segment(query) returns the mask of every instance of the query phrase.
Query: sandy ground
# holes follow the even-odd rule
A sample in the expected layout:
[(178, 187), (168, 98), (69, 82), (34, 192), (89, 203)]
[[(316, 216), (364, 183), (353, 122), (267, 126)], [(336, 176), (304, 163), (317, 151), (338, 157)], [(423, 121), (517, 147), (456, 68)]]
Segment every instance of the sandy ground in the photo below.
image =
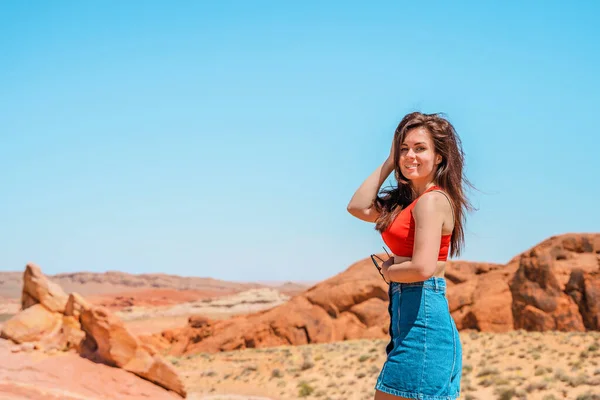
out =
[[(187, 386), (190, 400), (286, 400), (299, 398), (363, 400), (373, 399), (375, 382), (385, 358), (386, 340), (357, 340), (327, 344), (255, 349), (213, 354), (204, 353), (180, 357), (167, 357), (179, 371)], [(600, 400), (600, 332), (577, 333), (551, 332), (527, 332), (520, 330), (502, 334), (472, 332), (464, 331), (460, 333), (463, 349), (463, 376), (460, 399), (469, 400), (508, 399), (549, 400), (567, 399), (580, 400)], [(173, 398), (171, 394), (155, 392), (156, 387), (144, 381), (142, 392), (138, 391), (138, 378), (125, 372), (96, 366), (74, 355), (58, 355), (42, 361), (35, 352), (28, 354), (10, 352), (5, 342), (0, 357), (0, 400), (43, 399), (137, 399), (137, 394), (151, 398)], [(185, 292), (169, 301), (168, 291), (160, 291), (166, 296), (149, 296), (158, 292), (144, 293), (147, 299), (136, 292), (132, 297), (144, 306), (125, 306), (116, 312), (135, 334), (148, 334), (185, 325), (189, 315), (202, 314), (214, 319), (223, 319), (275, 306), (287, 300), (287, 296), (268, 289), (258, 289), (210, 299), (198, 299), (194, 292)], [(3, 299), (0, 303), (0, 324), (19, 309), (19, 301)], [(96, 387), (99, 373), (106, 374), (109, 384)]]
[[(203, 353), (188, 356), (167, 358), (178, 370), (187, 387), (189, 400), (286, 400), (299, 398), (365, 400), (373, 398), (375, 381), (385, 358), (386, 340), (356, 340), (336, 343), (256, 349), (211, 354)], [(507, 399), (548, 400), (568, 399), (579, 400), (600, 400), (600, 333), (526, 332), (521, 330), (502, 334), (467, 332), (460, 332), (463, 349), (463, 376), (460, 399), (470, 400)], [(0, 339), (0, 400), (43, 399), (133, 399), (150, 395), (150, 398), (177, 398), (159, 390), (153, 394), (158, 388), (124, 371), (100, 365), (91, 365), (89, 361), (72, 354), (63, 354), (47, 357), (36, 352), (14, 354), (9, 349), (14, 345)], [(102, 386), (96, 385), (100, 376), (104, 376)]]
[[(375, 382), (385, 358), (386, 340), (357, 340), (327, 344), (247, 350), (213, 354), (206, 353), (169, 359), (176, 365), (194, 396), (237, 394), (244, 396), (263, 396), (278, 400), (305, 398), (363, 400), (373, 399)], [(515, 331), (501, 334), (470, 332), (461, 332), (463, 347), (463, 377), (460, 398), (469, 400), (506, 399), (550, 400), (564, 399), (583, 400), (600, 399), (600, 332), (584, 333), (536, 332)]]
[(265, 288), (259, 289), (253, 289), (230, 295), (159, 307), (146, 307), (134, 306), (121, 309), (115, 314), (123, 320), (128, 328), (135, 334), (149, 334), (158, 333), (168, 329), (178, 328), (186, 325), (190, 315), (202, 315), (213, 320), (226, 319), (236, 315), (249, 314), (277, 306), (289, 300), (289, 296), (281, 293), (277, 289)]

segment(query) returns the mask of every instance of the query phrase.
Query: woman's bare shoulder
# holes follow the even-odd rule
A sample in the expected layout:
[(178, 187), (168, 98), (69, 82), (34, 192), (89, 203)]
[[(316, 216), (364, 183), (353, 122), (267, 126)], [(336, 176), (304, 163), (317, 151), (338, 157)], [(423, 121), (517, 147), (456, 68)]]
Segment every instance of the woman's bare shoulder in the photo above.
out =
[(433, 190), (424, 194), (420, 197), (415, 205), (414, 211), (418, 213), (423, 212), (452, 212), (452, 208), (449, 197), (446, 194), (439, 190)]

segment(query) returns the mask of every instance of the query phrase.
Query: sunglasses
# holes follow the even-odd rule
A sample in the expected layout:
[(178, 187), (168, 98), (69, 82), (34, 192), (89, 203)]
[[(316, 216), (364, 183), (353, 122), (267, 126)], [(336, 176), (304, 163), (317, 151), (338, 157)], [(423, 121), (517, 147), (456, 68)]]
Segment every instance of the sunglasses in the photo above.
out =
[[(381, 276), (388, 285), (389, 283), (385, 278), (382, 272), (381, 271), (381, 267), (378, 263), (377, 260), (378, 260), (382, 263), (384, 263), (384, 260), (383, 260), (378, 256), (374, 254), (371, 254), (371, 259)], [(391, 258), (391, 256), (387, 250), (383, 247), (384, 250), (388, 256), (389, 257)]]

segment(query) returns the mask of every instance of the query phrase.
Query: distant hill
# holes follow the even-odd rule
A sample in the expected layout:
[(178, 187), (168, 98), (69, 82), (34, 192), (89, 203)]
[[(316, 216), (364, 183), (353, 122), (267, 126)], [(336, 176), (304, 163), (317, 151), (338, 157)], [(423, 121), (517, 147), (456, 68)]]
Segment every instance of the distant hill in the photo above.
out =
[[(49, 279), (62, 287), (67, 293), (78, 292), (84, 296), (114, 294), (136, 290), (159, 289), (191, 290), (204, 292), (213, 296), (226, 295), (257, 288), (274, 287), (279, 291), (288, 295), (294, 295), (304, 290), (309, 286), (292, 282), (285, 282), (280, 285), (255, 283), (233, 282), (210, 278), (194, 277), (187, 277), (164, 274), (132, 274), (116, 271), (109, 271), (102, 273), (82, 272), (48, 275)], [(23, 284), (22, 279), (23, 272), (0, 272), (0, 298), (20, 299)]]

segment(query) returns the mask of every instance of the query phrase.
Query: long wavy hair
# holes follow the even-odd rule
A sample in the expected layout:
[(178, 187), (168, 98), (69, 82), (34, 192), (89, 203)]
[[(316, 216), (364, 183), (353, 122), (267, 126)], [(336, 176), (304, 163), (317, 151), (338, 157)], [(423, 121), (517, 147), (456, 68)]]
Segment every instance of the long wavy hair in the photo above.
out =
[(451, 123), (439, 114), (425, 114), (418, 112), (414, 112), (405, 116), (399, 124), (394, 135), (394, 174), (398, 185), (380, 191), (374, 200), (374, 206), (380, 213), (375, 225), (375, 229), (382, 232), (388, 227), (401, 210), (410, 204), (416, 198), (416, 194), (409, 180), (402, 175), (399, 165), (400, 157), (400, 149), (408, 131), (415, 128), (423, 127), (429, 132), (435, 149), (435, 153), (442, 156), (442, 162), (438, 164), (434, 179), (434, 183), (443, 189), (450, 197), (454, 213), (454, 228), (451, 236), (450, 249), (450, 255), (454, 257), (460, 255), (464, 244), (464, 228), (466, 220), (466, 212), (474, 209), (465, 195), (465, 186), (473, 187), (464, 174), (464, 154), (460, 139)]

